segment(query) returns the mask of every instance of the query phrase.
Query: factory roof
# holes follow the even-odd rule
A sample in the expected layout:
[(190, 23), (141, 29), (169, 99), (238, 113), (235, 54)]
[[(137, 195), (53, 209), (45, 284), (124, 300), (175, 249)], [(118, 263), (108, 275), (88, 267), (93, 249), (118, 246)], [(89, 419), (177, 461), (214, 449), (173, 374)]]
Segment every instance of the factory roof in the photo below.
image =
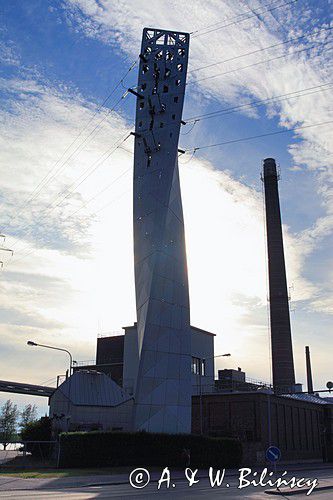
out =
[[(192, 325), (190, 325), (191, 330), (197, 331), (204, 334), (211, 336), (215, 336), (217, 335), (213, 333), (200, 328)], [(129, 329), (133, 329), (137, 328), (137, 323), (136, 321), (133, 325), (127, 326), (122, 327), (125, 331)]]
[(131, 399), (133, 399), (106, 374), (93, 370), (79, 370), (74, 372), (74, 374), (64, 382), (63, 382), (55, 392), (59, 391), (68, 398), (69, 398), (72, 403), (79, 406), (99, 406), (110, 407), (117, 406)]
[(293, 394), (286, 394), (281, 396), (284, 397), (299, 400), (317, 404), (321, 404), (323, 405), (330, 404), (329, 402), (322, 398), (313, 394), (301, 393), (297, 393)]

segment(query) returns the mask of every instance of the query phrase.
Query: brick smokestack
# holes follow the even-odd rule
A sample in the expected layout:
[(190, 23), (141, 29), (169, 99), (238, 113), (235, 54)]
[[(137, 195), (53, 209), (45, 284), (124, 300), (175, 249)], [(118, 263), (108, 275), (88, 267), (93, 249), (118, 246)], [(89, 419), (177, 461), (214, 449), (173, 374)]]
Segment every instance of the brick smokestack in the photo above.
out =
[(282, 230), (280, 209), (278, 187), (278, 177), (276, 163), (273, 158), (266, 158), (263, 163), (263, 178), (265, 194), (266, 222), (268, 257), (269, 285), (270, 315), (272, 357), (273, 379), (273, 384), (276, 391), (280, 392), (294, 390), (295, 380), (289, 309), (289, 301), (286, 276)]
[(306, 362), (307, 382), (308, 395), (309, 394), (314, 394), (313, 387), (312, 373), (311, 364), (310, 351), (309, 346), (305, 346)]

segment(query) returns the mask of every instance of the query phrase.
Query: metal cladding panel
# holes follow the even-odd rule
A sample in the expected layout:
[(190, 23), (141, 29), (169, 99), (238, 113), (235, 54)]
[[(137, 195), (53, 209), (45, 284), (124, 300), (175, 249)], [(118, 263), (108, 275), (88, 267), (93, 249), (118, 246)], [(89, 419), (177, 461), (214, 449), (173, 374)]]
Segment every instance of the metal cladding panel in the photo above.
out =
[(62, 383), (56, 391), (60, 392), (70, 399), (73, 404), (87, 406), (116, 406), (125, 402), (132, 398), (108, 376), (101, 372), (84, 370), (74, 372), (74, 374)]
[(291, 388), (295, 383), (294, 365), (291, 332), (289, 306), (289, 299), (287, 285), (281, 219), (278, 188), (278, 177), (275, 160), (270, 158), (264, 161), (264, 167), (263, 176), (265, 192), (266, 222), (268, 257), (270, 313), (272, 356), (273, 378), (274, 387), (278, 390), (286, 390)]
[(178, 171), (178, 144), (185, 89), (189, 44), (189, 34), (145, 28), (143, 32), (137, 92), (134, 169), (134, 250), (138, 340), (140, 359), (135, 394), (134, 429), (155, 432), (182, 433), (191, 431), (191, 393), (190, 314), (183, 214)]

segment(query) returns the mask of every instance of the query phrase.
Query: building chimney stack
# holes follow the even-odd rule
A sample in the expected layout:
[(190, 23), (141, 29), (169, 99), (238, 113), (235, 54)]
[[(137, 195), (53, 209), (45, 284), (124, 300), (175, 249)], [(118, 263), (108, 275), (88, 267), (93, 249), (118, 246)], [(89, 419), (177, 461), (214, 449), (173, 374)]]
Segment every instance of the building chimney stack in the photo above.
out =
[(266, 158), (263, 163), (263, 177), (265, 196), (267, 243), (268, 255), (269, 288), (270, 316), (273, 378), (273, 383), (275, 391), (280, 392), (294, 392), (295, 388), (295, 378), (292, 343), (290, 322), (289, 303), (286, 275), (281, 219), (278, 188), (278, 174), (275, 159), (271, 158)]
[(312, 371), (311, 364), (310, 351), (309, 346), (305, 346), (306, 362), (307, 382), (308, 395), (309, 394), (314, 394), (313, 387)]

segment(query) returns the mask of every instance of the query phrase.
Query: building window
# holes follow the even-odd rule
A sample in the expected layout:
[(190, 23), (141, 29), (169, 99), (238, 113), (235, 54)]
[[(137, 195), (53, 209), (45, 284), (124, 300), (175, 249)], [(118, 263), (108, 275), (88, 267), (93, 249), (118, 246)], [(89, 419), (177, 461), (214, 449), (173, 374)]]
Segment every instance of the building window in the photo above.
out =
[(196, 357), (192, 357), (192, 373), (196, 375), (200, 375), (205, 376), (206, 374), (206, 366), (205, 359), (201, 359)]

